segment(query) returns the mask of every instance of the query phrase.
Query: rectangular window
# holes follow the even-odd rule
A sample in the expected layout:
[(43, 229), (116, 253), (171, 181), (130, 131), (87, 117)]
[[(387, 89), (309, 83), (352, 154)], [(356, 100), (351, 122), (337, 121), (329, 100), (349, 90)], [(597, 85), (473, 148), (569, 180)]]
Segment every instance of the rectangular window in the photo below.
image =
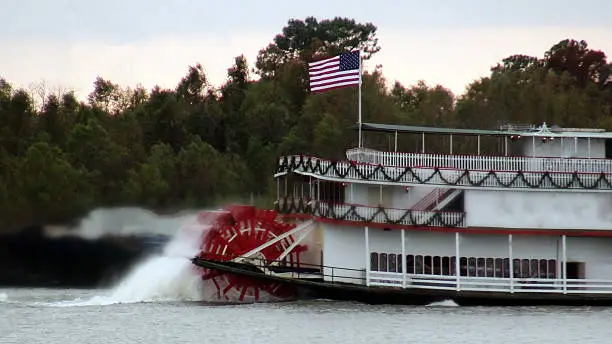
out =
[(397, 272), (397, 255), (395, 254), (389, 254), (388, 259), (388, 271), (391, 272)]
[(406, 273), (410, 274), (414, 274), (415, 272), (415, 260), (413, 255), (407, 255), (406, 258)]
[(402, 257), (404, 257), (400, 254), (398, 254), (397, 257), (397, 272), (402, 273), (403, 271), (403, 262)]
[(434, 256), (433, 258), (432, 256), (433, 274), (436, 275), (441, 275), (442, 273), (442, 265), (441, 258), (438, 256)]
[(424, 264), (423, 260), (423, 256), (420, 255), (416, 255), (418, 256), (415, 256), (415, 273), (418, 274), (423, 274), (424, 272), (424, 267), (423, 269)]
[(373, 251), (370, 255), (370, 270), (373, 271), (378, 271), (378, 267), (379, 257), (378, 253), (374, 252)]
[(424, 274), (432, 274), (432, 257), (430, 256), (425, 256), (424, 259)]
[(442, 257), (442, 269), (441, 273), (446, 276), (451, 275), (451, 270), (452, 272), (453, 268), (451, 264), (451, 259), (448, 257)]
[(381, 253), (379, 257), (379, 271), (386, 272), (388, 271), (388, 265), (387, 267), (388, 258), (386, 253)]

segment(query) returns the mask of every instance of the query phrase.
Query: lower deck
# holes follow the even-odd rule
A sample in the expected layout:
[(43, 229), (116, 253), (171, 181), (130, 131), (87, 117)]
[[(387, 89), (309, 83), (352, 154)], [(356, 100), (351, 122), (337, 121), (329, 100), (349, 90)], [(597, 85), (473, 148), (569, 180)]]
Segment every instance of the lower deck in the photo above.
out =
[(438, 232), (425, 230), (386, 229), (330, 224), (322, 224), (322, 260), (324, 281), (350, 283), (376, 287), (411, 288), (440, 290), (470, 291), (512, 293), (524, 292), (535, 293), (547, 293), (612, 294), (612, 237), (570, 237), (563, 235), (503, 234), (485, 233)]

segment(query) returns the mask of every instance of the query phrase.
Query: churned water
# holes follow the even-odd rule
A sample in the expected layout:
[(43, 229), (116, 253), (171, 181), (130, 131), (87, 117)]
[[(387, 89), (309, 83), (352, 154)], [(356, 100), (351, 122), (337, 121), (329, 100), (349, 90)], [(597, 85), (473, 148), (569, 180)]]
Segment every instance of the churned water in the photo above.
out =
[(222, 344), (245, 343), (283, 344), (292, 343), (431, 343), (435, 344), (458, 343), (612, 343), (612, 308), (582, 307), (512, 307), (502, 308), (480, 307), (457, 307), (451, 300), (422, 307), (398, 306), (376, 306), (324, 300), (299, 302), (232, 305), (219, 305), (206, 302), (213, 290), (200, 283), (201, 279), (188, 258), (196, 253), (201, 231), (181, 230), (159, 256), (150, 258), (139, 265), (114, 288), (109, 290), (0, 289), (0, 344), (22, 343), (35, 344), (71, 343), (104, 344), (145, 343), (218, 343)]

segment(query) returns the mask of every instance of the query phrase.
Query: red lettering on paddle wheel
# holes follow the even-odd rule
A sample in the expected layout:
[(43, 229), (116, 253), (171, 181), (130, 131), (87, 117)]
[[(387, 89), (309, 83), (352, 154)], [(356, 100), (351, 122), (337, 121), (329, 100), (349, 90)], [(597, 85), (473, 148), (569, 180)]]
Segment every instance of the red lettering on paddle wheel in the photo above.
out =
[[(263, 210), (250, 206), (228, 206), (224, 211), (204, 211), (199, 214), (198, 221), (202, 224), (211, 226), (209, 230), (204, 234), (201, 247), (200, 257), (205, 259), (221, 261), (231, 261), (295, 228), (295, 224), (283, 223), (276, 221), (277, 213), (271, 210)], [(289, 299), (294, 296), (294, 289), (284, 284), (259, 281), (248, 277), (209, 269), (202, 268), (202, 278), (206, 281), (211, 281), (217, 290), (217, 297), (222, 300), (241, 301), (268, 301)], [(294, 237), (291, 235), (259, 251), (251, 257), (255, 266), (264, 266), (278, 260), (283, 253), (294, 243)], [(296, 245), (283, 260), (280, 266), (299, 266), (300, 254), (308, 248), (303, 245)]]

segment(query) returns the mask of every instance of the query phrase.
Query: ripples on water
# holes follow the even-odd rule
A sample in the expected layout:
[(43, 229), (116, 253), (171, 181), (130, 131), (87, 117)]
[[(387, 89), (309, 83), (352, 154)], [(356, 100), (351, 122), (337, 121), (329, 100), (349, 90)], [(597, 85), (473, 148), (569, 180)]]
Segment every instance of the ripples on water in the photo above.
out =
[(19, 289), (0, 291), (0, 343), (86, 343), (90, 344), (107, 343), (264, 343), (268, 344), (303, 343), (519, 343), (610, 343), (612, 308), (520, 307), (495, 308), (479, 307), (453, 307), (451, 302), (423, 307), (397, 306), (374, 306), (325, 300), (287, 303), (215, 306), (197, 302), (157, 302), (70, 306), (74, 299), (87, 300), (104, 295), (104, 291)]

